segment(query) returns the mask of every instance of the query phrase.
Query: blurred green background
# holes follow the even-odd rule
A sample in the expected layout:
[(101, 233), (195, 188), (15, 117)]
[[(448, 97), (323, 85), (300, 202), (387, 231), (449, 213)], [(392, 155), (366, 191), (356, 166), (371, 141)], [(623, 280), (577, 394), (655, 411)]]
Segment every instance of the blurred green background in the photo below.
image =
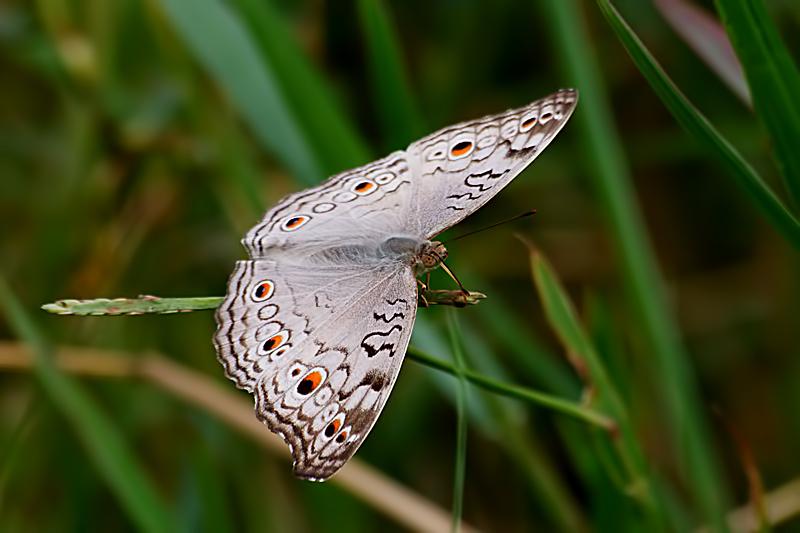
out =
[[(800, 51), (800, 4), (792, 0), (725, 0), (696, 2), (700, 13), (675, 0), (614, 2), (617, 8), (674, 82), (717, 131), (674, 91), (606, 3), (583, 0), (418, 1), (146, 0), (8, 0), (0, 5), (0, 371), (0, 531), (375, 531), (404, 531), (418, 511), (394, 499), (395, 516), (342, 483), (313, 484), (292, 478), (289, 459), (266, 451), (223, 418), (130, 369), (110, 378), (112, 371), (56, 370), (51, 355), (65, 345), (95, 361), (139, 361), (154, 353), (207, 377), (248, 404), (251, 400), (225, 379), (212, 347), (213, 312), (131, 317), (63, 317), (45, 314), (38, 306), (62, 298), (223, 295), (233, 263), (245, 256), (239, 240), (269, 204), (335, 173), (369, 162), (445, 125), (521, 106), (564, 87), (577, 87), (582, 97), (573, 119), (539, 159), (485, 207), (442, 237), (447, 239), (536, 208), (538, 215), (449, 245), (451, 267), (467, 287), (490, 295), (482, 304), (462, 310), (421, 309), (411, 346), (443, 361), (463, 351), (463, 364), (479, 375), (560, 397), (606, 414), (618, 424), (611, 433), (565, 416), (557, 409), (468, 387), (463, 409), (456, 377), (407, 360), (381, 419), (356, 457), (427, 501), (484, 531), (690, 531), (707, 524), (717, 530), (769, 529), (753, 509), (784, 505), (770, 515), (775, 531), (800, 531), (800, 488), (799, 227), (795, 217), (800, 183), (800, 80), (794, 58)], [(534, 242), (566, 289), (539, 272), (538, 288), (571, 296), (586, 334), (571, 345), (564, 330), (574, 324), (541, 305), (528, 251), (515, 234)], [(718, 8), (744, 66), (755, 110), (746, 103), (747, 86), (725, 44)], [(466, 437), (459, 447), (459, 412), (466, 417)], [(750, 514), (728, 514), (752, 501)], [(452, 288), (437, 272), (434, 287)], [(713, 68), (733, 72), (724, 82)]]

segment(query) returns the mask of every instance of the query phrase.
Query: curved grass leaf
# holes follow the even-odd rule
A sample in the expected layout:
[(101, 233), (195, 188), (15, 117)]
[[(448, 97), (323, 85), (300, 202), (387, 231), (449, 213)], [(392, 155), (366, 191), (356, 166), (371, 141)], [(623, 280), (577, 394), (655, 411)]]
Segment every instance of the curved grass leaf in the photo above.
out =
[(768, 14), (763, 0), (716, 0), (716, 4), (743, 67), (752, 95), (757, 114), (770, 134), (775, 146), (775, 156), (786, 187), (796, 207), (800, 204), (800, 99), (800, 73), (783, 43), (774, 24)]
[(648, 516), (650, 524), (649, 530), (665, 530), (667, 521), (662, 507), (656, 504), (644, 459), (644, 455), (639, 445), (626, 408), (616, 387), (611, 380), (589, 336), (577, 318), (577, 314), (565, 290), (550, 266), (539, 252), (531, 250), (532, 273), (547, 321), (553, 329), (576, 366), (585, 370), (592, 396), (592, 403), (596, 403), (597, 409), (616, 421), (615, 434), (609, 445), (608, 439), (597, 440), (598, 452), (612, 478), (616, 478), (621, 491), (637, 500)]
[(318, 158), (289, 107), (269, 64), (260, 58), (256, 45), (244, 26), (227, 5), (217, 0), (160, 0), (167, 16), (194, 56), (226, 94), (243, 119), (253, 130), (263, 145), (293, 173), (298, 180), (307, 185), (315, 184), (325, 177), (320, 167)]
[(657, 63), (638, 37), (609, 2), (598, 0), (598, 5), (633, 61), (678, 122), (703, 145), (712, 154), (721, 160), (727, 168), (731, 177), (741, 186), (762, 214), (789, 243), (800, 250), (800, 223), (755, 171), (722, 135), (718, 133), (702, 114), (688, 102)]
[(268, 0), (236, 0), (232, 3), (239, 8), (264, 61), (268, 61), (287, 101), (291, 106), (292, 115), (302, 129), (319, 160), (326, 177), (350, 168), (362, 165), (371, 158), (371, 150), (345, 115), (328, 82), (300, 46), (283, 17)]
[(359, 0), (358, 8), (366, 43), (366, 50), (377, 110), (381, 121), (385, 137), (391, 150), (404, 149), (409, 143), (425, 134), (422, 130), (422, 121), (412, 97), (410, 87), (400, 52), (401, 46), (383, 1)]
[[(512, 398), (537, 404), (554, 410), (583, 422), (609, 431), (615, 427), (614, 421), (607, 416), (594, 410), (582, 406), (576, 403), (520, 386), (502, 383), (467, 370), (460, 371), (466, 380), (488, 391)], [(439, 359), (428, 355), (410, 346), (407, 353), (409, 358), (427, 366), (458, 376), (460, 372), (454, 366)]]

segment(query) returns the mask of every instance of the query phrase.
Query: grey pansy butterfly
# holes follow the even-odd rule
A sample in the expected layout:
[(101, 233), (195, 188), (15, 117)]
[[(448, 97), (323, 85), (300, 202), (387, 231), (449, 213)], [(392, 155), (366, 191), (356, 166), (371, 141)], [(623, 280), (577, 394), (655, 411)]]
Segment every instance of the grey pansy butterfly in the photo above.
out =
[(324, 481), (338, 471), (355, 452), (373, 427), (394, 385), (410, 339), (417, 308), (416, 276), (440, 265), (447, 253), (442, 245), (429, 239), (465, 218), (487, 202), (539, 155), (566, 123), (578, 101), (576, 90), (563, 90), (518, 109), (445, 128), (385, 158), (335, 176), (313, 188), (289, 195), (268, 211), (242, 241), (252, 260), (239, 261), (229, 280), (227, 296), (215, 315), (219, 326), (214, 339), (220, 362), (237, 386), (254, 394), (257, 417), (288, 443), (294, 458), (294, 473), (301, 478)]

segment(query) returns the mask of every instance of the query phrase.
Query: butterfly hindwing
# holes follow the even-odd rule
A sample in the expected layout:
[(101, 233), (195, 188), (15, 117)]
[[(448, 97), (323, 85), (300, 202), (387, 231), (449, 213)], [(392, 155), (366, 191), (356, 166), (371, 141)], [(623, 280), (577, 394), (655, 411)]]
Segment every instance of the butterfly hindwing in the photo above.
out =
[(412, 272), (406, 270), (395, 274), (374, 285), (350, 305), (330, 323), (313, 332), (299, 349), (291, 364), (278, 374), (264, 374), (256, 387), (256, 408), (258, 416), (281, 435), (290, 446), (294, 460), (294, 472), (299, 477), (315, 480), (327, 479), (342, 467), (363, 442), (375, 423), (396, 381), (410, 338), (416, 311), (416, 288)]
[(387, 399), (397, 377), (410, 337), (416, 311), (416, 287), (412, 269), (390, 265), (368, 269), (321, 266), (309, 268), (266, 260), (240, 261), (231, 279), (232, 290), (217, 312), (218, 330), (215, 341), (220, 359), (229, 377), (241, 387), (255, 393), (257, 416), (290, 445), (295, 462), (295, 472), (299, 477), (322, 480), (335, 473), (358, 448), (374, 424)]
[(407, 158), (414, 177), (411, 212), (420, 235), (428, 239), (457, 223), (482, 206), (503, 188), (538, 156), (567, 122), (577, 103), (577, 92), (568, 88), (518, 109), (445, 128), (410, 145), (407, 151)]

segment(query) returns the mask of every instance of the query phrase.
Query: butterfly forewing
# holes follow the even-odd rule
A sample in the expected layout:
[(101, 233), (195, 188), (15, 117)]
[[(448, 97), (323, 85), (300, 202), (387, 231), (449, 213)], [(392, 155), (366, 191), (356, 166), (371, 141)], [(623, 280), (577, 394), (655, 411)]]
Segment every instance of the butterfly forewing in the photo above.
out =
[(577, 91), (563, 90), (521, 108), (445, 128), (410, 145), (406, 153), (413, 176), (412, 213), (420, 235), (428, 239), (454, 225), (482, 206), (505, 186), (539, 155), (566, 123), (577, 104)]
[(267, 211), (260, 222), (247, 233), (242, 241), (252, 258), (266, 257), (292, 250), (298, 253), (317, 250), (322, 247), (349, 242), (362, 242), (366, 239), (379, 237), (399, 231), (410, 218), (408, 213), (411, 195), (411, 177), (404, 152), (395, 152), (387, 157), (359, 168), (347, 171), (332, 177), (315, 187), (289, 195)]

